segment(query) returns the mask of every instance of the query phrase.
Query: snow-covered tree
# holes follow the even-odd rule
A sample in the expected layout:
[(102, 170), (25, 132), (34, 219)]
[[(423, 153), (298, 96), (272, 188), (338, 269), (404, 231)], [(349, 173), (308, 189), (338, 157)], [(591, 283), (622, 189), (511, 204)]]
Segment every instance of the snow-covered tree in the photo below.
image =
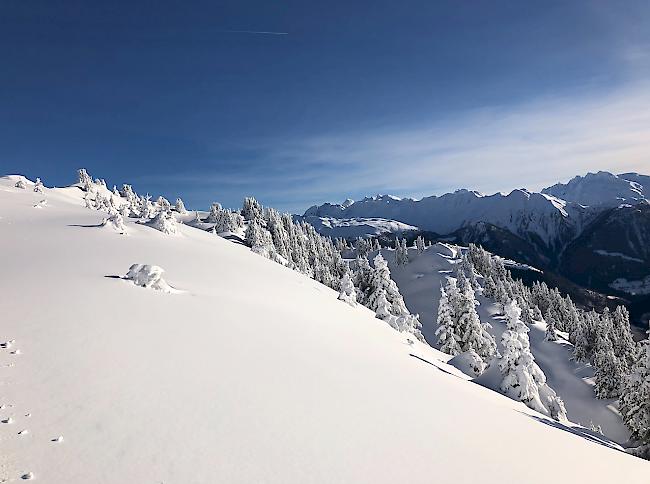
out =
[(621, 384), (625, 377), (624, 367), (614, 353), (613, 347), (609, 339), (605, 338), (601, 343), (594, 356), (595, 376), (595, 392), (597, 397), (602, 399), (608, 398), (619, 397), (621, 390)]
[(475, 351), (479, 356), (488, 362), (496, 353), (496, 343), (488, 330), (490, 326), (480, 321), (476, 308), (476, 302), (473, 288), (465, 281), (463, 290), (458, 286), (456, 279), (450, 278), (445, 287), (441, 289), (441, 298), (438, 310), (438, 328), (436, 332), (441, 351), (454, 355), (471, 350)]
[(338, 299), (344, 301), (352, 306), (356, 306), (356, 292), (351, 278), (349, 272), (345, 272), (341, 280), (340, 285), (340, 289)]
[(187, 210), (182, 199), (181, 198), (177, 198), (175, 202), (175, 210), (180, 214), (187, 214)]
[(232, 232), (236, 232), (244, 227), (243, 218), (240, 214), (227, 209), (225, 210), (221, 210), (216, 214), (214, 224), (214, 231), (217, 233)]
[(476, 308), (477, 303), (475, 297), (473, 288), (468, 283), (464, 290), (459, 292), (458, 298), (454, 308), (454, 313), (456, 321), (456, 326), (459, 333), (462, 351), (473, 350), (488, 362), (496, 353), (496, 343), (493, 337), (489, 332), (490, 325), (480, 321)]
[(171, 205), (169, 201), (164, 197), (163, 196), (159, 196), (156, 202), (157, 210), (157, 211), (168, 212), (171, 210)]
[(261, 219), (263, 215), (263, 209), (260, 203), (253, 197), (245, 197), (242, 208), (242, 215), (246, 221), (257, 220)]
[(407, 242), (406, 244), (406, 239), (396, 239), (395, 242), (396, 247), (395, 248), (395, 261), (396, 265), (404, 265), (408, 264), (409, 260)]
[(245, 233), (246, 244), (250, 246), (252, 251), (273, 260), (275, 252), (271, 235), (266, 229), (262, 227), (258, 220), (253, 219), (249, 223)]
[(425, 248), (425, 242), (423, 237), (422, 236), (418, 236), (415, 240), (414, 244), (418, 254), (422, 254), (424, 252)]
[(381, 289), (377, 292), (376, 307), (376, 317), (385, 321), (386, 321), (393, 326), (395, 317), (391, 312), (391, 306), (386, 297), (385, 290)]
[(418, 339), (424, 339), (421, 333), (421, 324), (417, 315), (412, 315), (407, 308), (397, 285), (391, 278), (388, 265), (380, 251), (373, 260), (374, 267), (369, 271), (366, 289), (363, 300), (363, 304), (367, 307), (377, 312), (381, 303), (383, 305), (383, 297), (388, 301), (390, 313), (396, 318), (383, 319), (400, 331), (412, 332)]
[(178, 233), (178, 229), (176, 220), (173, 215), (169, 212), (159, 212), (146, 224), (167, 235), (173, 235)]
[(566, 413), (563, 402), (546, 383), (546, 377), (535, 361), (530, 349), (528, 334), (529, 329), (520, 319), (521, 310), (515, 301), (511, 301), (504, 306), (507, 318), (507, 330), (503, 333), (502, 340), (503, 352), (499, 360), (499, 367), (503, 376), (500, 386), (501, 391), (511, 398), (521, 401), (531, 408), (559, 420), (566, 419)]
[(35, 183), (33, 191), (39, 193), (43, 193), (44, 186), (40, 178), (37, 177)]
[(357, 257), (367, 257), (372, 249), (372, 242), (367, 239), (360, 237), (358, 237), (354, 243), (354, 247), (356, 251)]
[(439, 302), (437, 316), (437, 329), (435, 334), (438, 338), (437, 343), (441, 351), (454, 356), (460, 354), (462, 350), (458, 340), (460, 339), (455, 325), (454, 314), (448, 296), (447, 290), (452, 291), (457, 294), (456, 284), (454, 279), (450, 279), (447, 284), (447, 289), (443, 286), (440, 287), (441, 295)]
[(611, 323), (611, 330), (609, 336), (612, 343), (614, 353), (619, 360), (625, 372), (629, 373), (638, 360), (639, 352), (638, 345), (633, 339), (629, 321), (629, 313), (624, 306), (618, 306), (612, 314)]
[(127, 229), (124, 223), (123, 216), (118, 212), (116, 212), (103, 219), (102, 226), (110, 227), (120, 234), (125, 235), (127, 234)]
[(86, 169), (82, 168), (78, 170), (78, 182), (83, 190), (88, 191), (86, 192), (92, 191), (94, 187), (94, 183), (92, 177), (87, 173)]
[(638, 442), (639, 446), (636, 450), (636, 454), (646, 458), (650, 457), (650, 345), (648, 340), (645, 340), (643, 347), (643, 356), (637, 363), (633, 371), (625, 381), (621, 396), (619, 400), (621, 414), (626, 425), (632, 434), (632, 438)]
[[(546, 322), (547, 327), (546, 328), (545, 340), (549, 341), (557, 341), (558, 337), (556, 332), (554, 320), (552, 319)], [(544, 322), (543, 317), (540, 322)], [(540, 316), (541, 318), (541, 313)]]
[(219, 217), (219, 213), (223, 210), (221, 204), (217, 202), (215, 202), (211, 205), (209, 214), (206, 220), (206, 222), (211, 223), (215, 223), (218, 217)]

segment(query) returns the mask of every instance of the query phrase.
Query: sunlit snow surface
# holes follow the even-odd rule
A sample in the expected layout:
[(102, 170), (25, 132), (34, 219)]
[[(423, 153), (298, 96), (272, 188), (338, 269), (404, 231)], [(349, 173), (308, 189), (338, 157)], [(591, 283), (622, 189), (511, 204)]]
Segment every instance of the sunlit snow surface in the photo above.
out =
[[(128, 237), (100, 226), (106, 214), (84, 208), (79, 188), (45, 189), (43, 194), (13, 187), (17, 179), (0, 178), (0, 341), (0, 418), (9, 423), (0, 423), (0, 481), (19, 482), (22, 475), (44, 483), (180, 483), (391, 483), (616, 482), (624, 474), (626, 483), (646, 483), (650, 464), (613, 449), (606, 441), (551, 422), (522, 405), (469, 381), (462, 373), (445, 363), (447, 356), (397, 333), (367, 310), (338, 301), (336, 293), (306, 277), (250, 252), (246, 247), (180, 223), (175, 237), (127, 219)], [(143, 288), (121, 279), (134, 262), (164, 267), (166, 282), (184, 291), (178, 295)], [(34, 208), (44, 198), (48, 204)]]

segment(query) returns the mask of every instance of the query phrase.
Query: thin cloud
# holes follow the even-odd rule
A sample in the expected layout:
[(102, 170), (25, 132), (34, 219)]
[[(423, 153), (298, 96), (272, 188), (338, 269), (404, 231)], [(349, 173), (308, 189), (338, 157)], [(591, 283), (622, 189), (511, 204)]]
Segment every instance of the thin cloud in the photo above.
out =
[(543, 98), (524, 104), (476, 109), (454, 117), (423, 122), (409, 127), (386, 126), (377, 130), (339, 133), (304, 138), (251, 141), (245, 147), (254, 163), (242, 163), (225, 172), (177, 174), (172, 177), (198, 196), (207, 190), (236, 199), (252, 194), (278, 209), (300, 212), (312, 204), (383, 193), (417, 198), (469, 187), (487, 193), (522, 188), (535, 190), (589, 171), (605, 170), (613, 172), (636, 171), (650, 173), (650, 84), (635, 84), (605, 93), (601, 91), (585, 91), (582, 96)]

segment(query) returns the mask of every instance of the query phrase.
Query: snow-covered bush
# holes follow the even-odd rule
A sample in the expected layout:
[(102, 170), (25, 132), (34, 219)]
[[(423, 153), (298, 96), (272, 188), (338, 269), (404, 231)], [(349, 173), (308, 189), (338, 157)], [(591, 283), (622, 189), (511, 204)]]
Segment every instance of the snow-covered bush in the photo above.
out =
[(352, 306), (356, 306), (356, 292), (351, 278), (349, 272), (346, 272), (341, 279), (340, 288), (338, 299), (344, 301)]
[(40, 178), (37, 177), (35, 183), (33, 190), (34, 192), (39, 193), (43, 193), (43, 190), (44, 186)]
[(123, 235), (127, 235), (127, 230), (124, 221), (123, 217), (118, 211), (108, 217), (104, 218), (101, 225), (107, 227), (109, 227), (113, 229), (117, 232)]
[(15, 187), (21, 189), (26, 189), (26, 185), (24, 181), (21, 179), (16, 182)]
[(138, 286), (159, 290), (166, 292), (176, 292), (173, 288), (167, 284), (163, 277), (164, 269), (158, 266), (154, 265), (133, 264), (129, 269), (129, 270), (124, 278), (131, 281)]
[(169, 235), (173, 235), (178, 233), (178, 228), (176, 220), (173, 215), (169, 212), (159, 212), (151, 221), (146, 224), (160, 231), (165, 234)]

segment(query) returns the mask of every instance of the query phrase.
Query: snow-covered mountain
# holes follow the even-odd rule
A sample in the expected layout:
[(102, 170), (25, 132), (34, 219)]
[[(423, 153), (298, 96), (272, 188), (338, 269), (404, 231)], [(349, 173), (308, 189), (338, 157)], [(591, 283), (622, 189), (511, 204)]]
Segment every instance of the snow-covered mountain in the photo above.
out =
[(541, 192), (569, 202), (574, 202), (585, 206), (600, 207), (612, 207), (625, 203), (634, 204), (645, 199), (644, 185), (650, 187), (650, 177), (633, 173), (615, 175), (608, 172), (601, 171), (575, 177), (565, 184), (560, 183), (544, 189)]
[(542, 252), (559, 250), (564, 241), (570, 240), (578, 234), (585, 220), (585, 209), (579, 205), (566, 202), (549, 195), (519, 189), (507, 194), (499, 193), (487, 196), (475, 191), (461, 190), (440, 196), (432, 196), (417, 200), (407, 198), (403, 199), (385, 195), (367, 198), (347, 206), (327, 204), (310, 207), (304, 216), (338, 218), (365, 217), (379, 217), (403, 222), (440, 235), (449, 234), (462, 228), (482, 222), (488, 223), (507, 230), (536, 246)]
[[(394, 482), (431, 483), (524, 481), (528, 483), (569, 482), (612, 483), (624, 473), (627, 483), (646, 483), (649, 463), (616, 450), (616, 445), (575, 425), (555, 422), (523, 405), (469, 381), (465, 375), (446, 363), (449, 357), (390, 328), (369, 310), (337, 301), (337, 293), (301, 274), (203, 230), (181, 224), (174, 235), (128, 218), (122, 231), (104, 221), (106, 213), (86, 208), (80, 187), (34, 190), (31, 181), (16, 189), (16, 178), (1, 178), (0, 187), (0, 251), (3, 255), (0, 297), (0, 435), (3, 459), (0, 463), (0, 481), (34, 480), (55, 483), (273, 483)], [(169, 286), (141, 287), (122, 277), (128, 271), (134, 279), (164, 276)], [(416, 272), (403, 277), (432, 281)]]
[[(650, 177), (636, 173), (628, 173), (617, 175), (601, 171), (574, 178), (566, 184), (556, 184), (537, 193), (518, 188), (507, 194), (499, 193), (487, 196), (474, 191), (462, 190), (440, 196), (425, 197), (419, 200), (382, 195), (343, 204), (326, 204), (310, 207), (305, 213), (305, 219), (317, 227), (321, 227), (323, 219), (334, 226), (337, 219), (353, 217), (360, 221), (365, 217), (379, 217), (417, 226), (434, 238), (462, 243), (477, 243), (502, 256), (515, 259), (556, 273), (591, 289), (616, 288), (610, 284), (602, 285), (605, 279), (611, 282), (623, 278), (630, 282), (628, 271), (617, 272), (617, 264), (599, 264), (599, 271), (605, 273), (597, 280), (593, 277), (581, 277), (565, 259), (564, 250), (571, 245), (571, 252), (565, 258), (573, 258), (576, 252), (583, 253), (583, 248), (577, 247), (587, 239), (580, 236), (587, 230), (598, 226), (599, 237), (614, 239), (626, 234), (635, 238), (619, 243), (650, 244), (645, 231), (635, 229), (636, 225), (623, 223), (628, 228), (617, 232), (618, 224), (602, 223), (604, 213), (623, 205), (622, 211), (613, 213), (627, 214), (626, 206), (633, 206), (645, 200), (644, 186), (650, 186)], [(636, 289), (622, 292), (650, 293), (650, 289), (639, 290), (635, 287), (646, 282), (636, 274), (632, 282)], [(580, 271), (591, 271), (591, 266), (581, 265)], [(600, 248), (584, 247), (589, 252)], [(346, 236), (357, 236), (349, 232)], [(603, 262), (602, 253), (599, 262)]]

